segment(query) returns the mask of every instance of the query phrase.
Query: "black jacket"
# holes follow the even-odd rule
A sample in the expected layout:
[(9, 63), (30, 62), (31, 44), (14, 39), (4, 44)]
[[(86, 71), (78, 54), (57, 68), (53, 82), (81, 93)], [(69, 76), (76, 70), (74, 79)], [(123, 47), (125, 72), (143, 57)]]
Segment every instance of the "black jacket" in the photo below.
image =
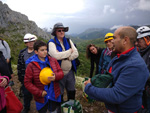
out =
[(98, 74), (98, 69), (99, 61), (103, 48), (98, 48), (98, 52), (95, 56), (95, 54), (91, 54), (91, 62), (90, 75), (90, 79), (93, 75), (94, 67), (94, 64), (96, 64), (96, 69), (95, 74)]
[(9, 70), (8, 65), (1, 51), (0, 52), (0, 72), (2, 76), (4, 75), (9, 77), (10, 80), (11, 76)]
[(22, 50), (21, 49), (18, 59), (17, 69), (18, 73), (18, 79), (22, 84), (24, 80), (25, 70), (26, 69), (25, 66), (24, 56), (23, 52), (26, 51), (27, 48), (26, 48)]

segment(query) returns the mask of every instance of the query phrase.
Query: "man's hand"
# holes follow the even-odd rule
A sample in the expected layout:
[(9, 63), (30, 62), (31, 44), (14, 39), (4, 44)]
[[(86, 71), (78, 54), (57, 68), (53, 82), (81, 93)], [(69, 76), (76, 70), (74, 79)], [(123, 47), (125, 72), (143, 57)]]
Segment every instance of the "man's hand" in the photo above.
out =
[(48, 93), (44, 90), (42, 93), (42, 97), (45, 97), (47, 94)]
[(70, 53), (73, 53), (73, 49), (72, 48), (68, 49), (72, 52)]
[(8, 81), (7, 80), (4, 76), (3, 78), (0, 78), (1, 83), (0, 81), (0, 87), (5, 87), (6, 86)]
[(48, 77), (49, 82), (50, 81), (55, 81), (55, 73), (51, 73), (54, 75), (50, 77)]
[(91, 83), (91, 79), (88, 79), (88, 80), (84, 82), (85, 87), (88, 83)]

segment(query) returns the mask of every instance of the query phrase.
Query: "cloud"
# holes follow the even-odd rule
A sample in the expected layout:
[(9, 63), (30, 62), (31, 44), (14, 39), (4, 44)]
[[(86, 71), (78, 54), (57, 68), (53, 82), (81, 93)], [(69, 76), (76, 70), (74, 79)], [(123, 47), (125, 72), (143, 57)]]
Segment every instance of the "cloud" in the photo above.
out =
[(110, 9), (111, 14), (112, 13), (115, 13), (117, 11), (114, 9)]
[(113, 7), (112, 9), (110, 5), (104, 5), (103, 13), (105, 14), (110, 13), (115, 13), (116, 11)]
[(150, 11), (150, 1), (148, 0), (140, 0), (138, 3), (138, 4), (137, 8), (141, 10), (145, 10)]
[(114, 26), (109, 29), (112, 30), (113, 30), (118, 28), (124, 25), (114, 25)]
[(105, 5), (103, 11), (104, 14), (106, 14), (110, 7), (110, 5)]

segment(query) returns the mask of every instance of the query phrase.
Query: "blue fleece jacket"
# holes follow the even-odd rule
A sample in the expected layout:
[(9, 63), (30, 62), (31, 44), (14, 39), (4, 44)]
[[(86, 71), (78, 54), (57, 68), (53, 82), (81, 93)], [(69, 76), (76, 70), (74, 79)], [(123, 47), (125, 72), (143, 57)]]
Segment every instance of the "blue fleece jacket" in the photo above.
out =
[(135, 112), (141, 107), (142, 103), (142, 93), (147, 79), (149, 75), (149, 74), (148, 70), (144, 61), (141, 57), (139, 53), (137, 51), (135, 47), (134, 49), (129, 52), (126, 54), (122, 55), (118, 58), (117, 56), (113, 58), (111, 62), (109, 63), (108, 68), (112, 67), (112, 71), (113, 79), (114, 86), (110, 88), (98, 88), (91, 85), (91, 83), (87, 84), (85, 88), (85, 92), (93, 99), (105, 102), (106, 106), (106, 108), (116, 113), (118, 112), (123, 113), (133, 113)]

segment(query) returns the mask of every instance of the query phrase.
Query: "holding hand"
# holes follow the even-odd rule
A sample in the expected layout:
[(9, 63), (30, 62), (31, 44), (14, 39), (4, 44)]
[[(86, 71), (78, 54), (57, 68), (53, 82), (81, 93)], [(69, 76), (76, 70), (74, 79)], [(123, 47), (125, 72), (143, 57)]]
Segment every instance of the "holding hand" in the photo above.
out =
[(88, 79), (88, 80), (84, 82), (85, 87), (88, 83), (91, 83), (91, 79)]
[(55, 73), (51, 73), (54, 75), (50, 77), (48, 77), (49, 82), (50, 81), (55, 81)]
[(42, 93), (42, 97), (45, 97), (47, 94), (48, 93), (44, 90)]
[(6, 86), (8, 81), (7, 80), (4, 76), (3, 78), (0, 78), (1, 83), (0, 81), (0, 87), (5, 87)]

